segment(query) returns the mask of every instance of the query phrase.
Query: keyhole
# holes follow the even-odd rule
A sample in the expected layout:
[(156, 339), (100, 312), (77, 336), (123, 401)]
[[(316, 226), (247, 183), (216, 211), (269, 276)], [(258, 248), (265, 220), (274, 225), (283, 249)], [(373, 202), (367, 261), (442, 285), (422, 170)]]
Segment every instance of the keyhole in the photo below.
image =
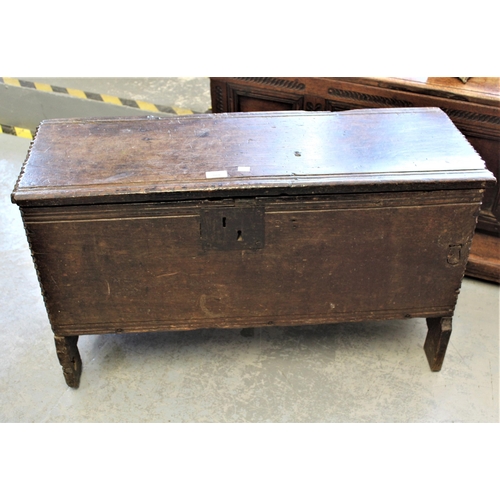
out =
[(222, 219), (222, 223), (223, 227), (226, 227), (226, 217), (223, 217)]
[(237, 233), (237, 241), (243, 241), (242, 235), (242, 231), (240, 230), (238, 230)]

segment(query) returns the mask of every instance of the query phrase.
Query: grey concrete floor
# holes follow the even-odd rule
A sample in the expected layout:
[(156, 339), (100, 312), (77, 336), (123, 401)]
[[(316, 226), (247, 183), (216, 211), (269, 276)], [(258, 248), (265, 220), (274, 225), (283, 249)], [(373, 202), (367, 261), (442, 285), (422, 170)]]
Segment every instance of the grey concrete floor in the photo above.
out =
[(464, 280), (455, 315), (453, 332), (442, 372), (431, 373), (423, 351), (426, 328), (424, 319), (283, 328), (279, 327), (259, 328), (251, 338), (236, 330), (205, 330), (156, 334), (83, 336), (79, 343), (84, 366), (80, 389), (67, 388), (57, 360), (51, 332), (18, 209), (10, 203), (10, 196), (29, 145), (29, 140), (0, 134), (0, 374), (0, 422), (499, 422), (499, 286), (468, 278)]

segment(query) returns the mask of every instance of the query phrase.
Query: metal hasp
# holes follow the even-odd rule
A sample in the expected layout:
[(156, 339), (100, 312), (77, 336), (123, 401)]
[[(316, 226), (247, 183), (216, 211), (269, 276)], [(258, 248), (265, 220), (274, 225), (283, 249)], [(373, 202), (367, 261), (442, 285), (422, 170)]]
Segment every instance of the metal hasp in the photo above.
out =
[(264, 247), (264, 207), (250, 204), (249, 206), (241, 207), (232, 206), (220, 208), (201, 209), (200, 218), (200, 234), (203, 250), (244, 250), (259, 249)]

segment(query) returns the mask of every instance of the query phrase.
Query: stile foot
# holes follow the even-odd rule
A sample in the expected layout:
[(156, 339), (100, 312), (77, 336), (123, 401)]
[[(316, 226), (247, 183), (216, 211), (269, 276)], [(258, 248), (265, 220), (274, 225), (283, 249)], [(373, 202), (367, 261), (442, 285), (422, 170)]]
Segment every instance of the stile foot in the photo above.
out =
[(62, 368), (65, 379), (68, 386), (75, 389), (79, 387), (81, 373), (82, 371), (82, 361), (77, 346), (78, 336), (63, 337), (55, 336), (55, 342), (57, 355)]
[(425, 342), (424, 348), (430, 367), (432, 371), (440, 371), (443, 363), (452, 329), (452, 317), (439, 317), (437, 318), (427, 318), (428, 332)]

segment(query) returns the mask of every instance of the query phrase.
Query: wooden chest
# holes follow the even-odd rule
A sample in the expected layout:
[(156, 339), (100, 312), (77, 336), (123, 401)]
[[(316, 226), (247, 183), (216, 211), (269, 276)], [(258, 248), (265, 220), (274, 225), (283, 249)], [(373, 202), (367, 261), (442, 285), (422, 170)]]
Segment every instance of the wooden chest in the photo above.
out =
[(444, 113), (432, 107), (319, 113), (297, 112), (199, 115), (174, 118), (128, 118), (47, 120), (40, 125), (11, 199), (20, 206), (64, 375), (69, 386), (78, 387), (82, 365), (76, 344), (79, 335), (216, 328), (246, 328), (267, 325), (293, 325), (419, 317), (428, 318), (429, 329), (425, 349), (432, 370), (440, 370), (451, 329), (451, 322), (485, 187), (496, 181), (481, 159)]

